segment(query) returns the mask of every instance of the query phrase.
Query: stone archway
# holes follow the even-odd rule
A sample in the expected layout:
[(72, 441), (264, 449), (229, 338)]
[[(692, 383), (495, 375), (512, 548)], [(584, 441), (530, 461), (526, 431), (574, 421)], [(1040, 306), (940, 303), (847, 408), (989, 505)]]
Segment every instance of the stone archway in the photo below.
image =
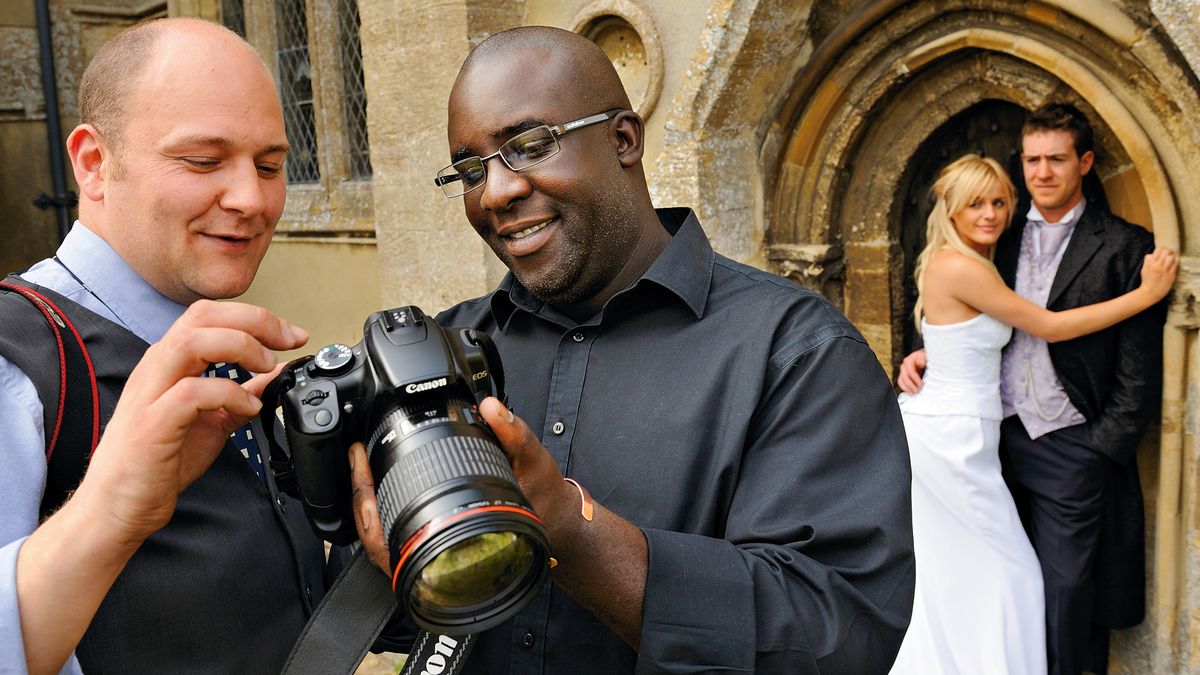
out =
[[(1030, 21), (1026, 16), (978, 10), (938, 11), (927, 2), (902, 8), (860, 37), (851, 53), (843, 55), (806, 98), (810, 102), (787, 126), (792, 130), (776, 166), (766, 208), (768, 257), (783, 262), (791, 246), (827, 245), (834, 260), (840, 250), (845, 269), (844, 309), (871, 341), (886, 368), (901, 356), (895, 335), (903, 305), (892, 293), (883, 298), (878, 290), (903, 286), (898, 272), (897, 227), (902, 206), (897, 197), (902, 177), (923, 141), (950, 118), (985, 98), (1004, 100), (1028, 109), (1050, 99), (1076, 100), (1097, 122), (1099, 147), (1107, 160), (1101, 167), (1118, 211), (1156, 231), (1161, 242), (1178, 242), (1180, 212), (1191, 205), (1177, 202), (1162, 160), (1177, 150), (1155, 146), (1133, 108), (1144, 96), (1135, 91), (1130, 102), (1119, 99), (1099, 75), (1109, 68), (1114, 76), (1134, 70), (1136, 64), (1105, 62), (1100, 53), (1055, 51), (1067, 39), (1059, 29)], [(1177, 177), (1189, 184), (1194, 180), (1185, 174)], [(1129, 52), (1114, 44), (1113, 52)]]
[[(1103, 161), (1098, 170), (1115, 211), (1153, 230), (1159, 242), (1180, 251), (1184, 232), (1200, 232), (1200, 204), (1187, 197), (1196, 193), (1200, 164), (1200, 129), (1188, 111), (1198, 110), (1197, 80), (1154, 17), (1127, 11), (1110, 2), (976, 0), (957, 3), (880, 1), (864, 3), (823, 40), (803, 69), (798, 70), (759, 148), (764, 174), (765, 254), (776, 269), (835, 298), (868, 338), (886, 369), (902, 356), (904, 266), (899, 234), (910, 170), (919, 163), (922, 144), (950, 120), (985, 98), (1030, 109), (1048, 100), (1072, 100), (1094, 120)], [(1188, 670), (1193, 657), (1191, 612), (1198, 594), (1192, 569), (1200, 552), (1192, 541), (1183, 539), (1184, 519), (1200, 512), (1189, 491), (1198, 482), (1184, 471), (1195, 462), (1195, 437), (1182, 427), (1188, 396), (1195, 397), (1185, 370), (1197, 371), (1195, 290), (1184, 280), (1165, 334), (1164, 416), (1157, 452), (1142, 453), (1154, 532), (1151, 613), (1143, 627), (1120, 635), (1114, 644), (1118, 671), (1173, 672)]]

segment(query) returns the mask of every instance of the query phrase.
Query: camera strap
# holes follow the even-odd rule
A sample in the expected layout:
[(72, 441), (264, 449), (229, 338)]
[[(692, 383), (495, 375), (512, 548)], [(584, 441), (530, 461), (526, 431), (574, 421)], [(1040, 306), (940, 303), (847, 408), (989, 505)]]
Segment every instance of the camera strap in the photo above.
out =
[[(354, 672), (396, 609), (395, 597), (385, 575), (369, 560), (360, 546), (356, 546), (350, 563), (327, 592), (302, 631), (283, 669), (283, 674), (328, 675)], [(474, 645), (475, 635), (453, 638), (421, 631), (411, 649), (402, 675), (458, 675)]]
[(470, 634), (456, 638), (444, 635), (434, 634), (421, 630), (409, 654), (405, 666), (400, 675), (458, 675), (475, 643), (476, 635)]
[(335, 581), (311, 616), (296, 642), (282, 672), (286, 673), (331, 675), (339, 673), (352, 673), (358, 666), (395, 609), (396, 603), (387, 579), (369, 560), (359, 546), (350, 563)]

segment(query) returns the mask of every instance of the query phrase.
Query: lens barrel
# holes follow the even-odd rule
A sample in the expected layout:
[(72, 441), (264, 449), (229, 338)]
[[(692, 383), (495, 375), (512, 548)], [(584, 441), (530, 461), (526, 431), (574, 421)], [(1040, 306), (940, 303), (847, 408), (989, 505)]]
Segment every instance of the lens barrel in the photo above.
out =
[(380, 514), (393, 566), (392, 587), (416, 624), (429, 631), (453, 636), (479, 632), (500, 624), (522, 609), (540, 590), (548, 571), (549, 546), (540, 522), (520, 492), (509, 463), (470, 401), (453, 396), (447, 397), (444, 390), (396, 400), (375, 423), (366, 448), (377, 485)]

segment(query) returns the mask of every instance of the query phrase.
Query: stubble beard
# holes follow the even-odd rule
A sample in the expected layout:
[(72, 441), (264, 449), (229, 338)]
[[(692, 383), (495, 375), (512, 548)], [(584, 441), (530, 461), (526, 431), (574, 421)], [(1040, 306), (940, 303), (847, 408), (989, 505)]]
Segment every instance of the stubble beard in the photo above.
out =
[(609, 183), (589, 211), (575, 218), (560, 215), (559, 235), (563, 240), (552, 271), (527, 280), (518, 274), (517, 278), (536, 299), (551, 305), (567, 305), (588, 301), (603, 291), (627, 264), (638, 239), (631, 207), (632, 201), (622, 185)]

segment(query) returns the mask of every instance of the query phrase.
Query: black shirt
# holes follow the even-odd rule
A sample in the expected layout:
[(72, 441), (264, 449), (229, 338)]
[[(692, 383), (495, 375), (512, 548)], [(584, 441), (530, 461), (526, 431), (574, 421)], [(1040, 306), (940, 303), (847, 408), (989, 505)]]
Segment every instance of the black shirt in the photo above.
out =
[(482, 635), (466, 672), (610, 675), (623, 672), (886, 672), (898, 649), (911, 612), (914, 587), (908, 450), (893, 389), (863, 337), (826, 299), (791, 282), (715, 254), (690, 209), (659, 210), (672, 241), (638, 283), (613, 297), (593, 319), (577, 324), (531, 296), (510, 274), (492, 294), (457, 305), (438, 316), (440, 324), (483, 328), (495, 338), (505, 368), (510, 406), (535, 430), (564, 473), (586, 486), (595, 500), (644, 530), (650, 556), (638, 653), (551, 584), (513, 620)]

